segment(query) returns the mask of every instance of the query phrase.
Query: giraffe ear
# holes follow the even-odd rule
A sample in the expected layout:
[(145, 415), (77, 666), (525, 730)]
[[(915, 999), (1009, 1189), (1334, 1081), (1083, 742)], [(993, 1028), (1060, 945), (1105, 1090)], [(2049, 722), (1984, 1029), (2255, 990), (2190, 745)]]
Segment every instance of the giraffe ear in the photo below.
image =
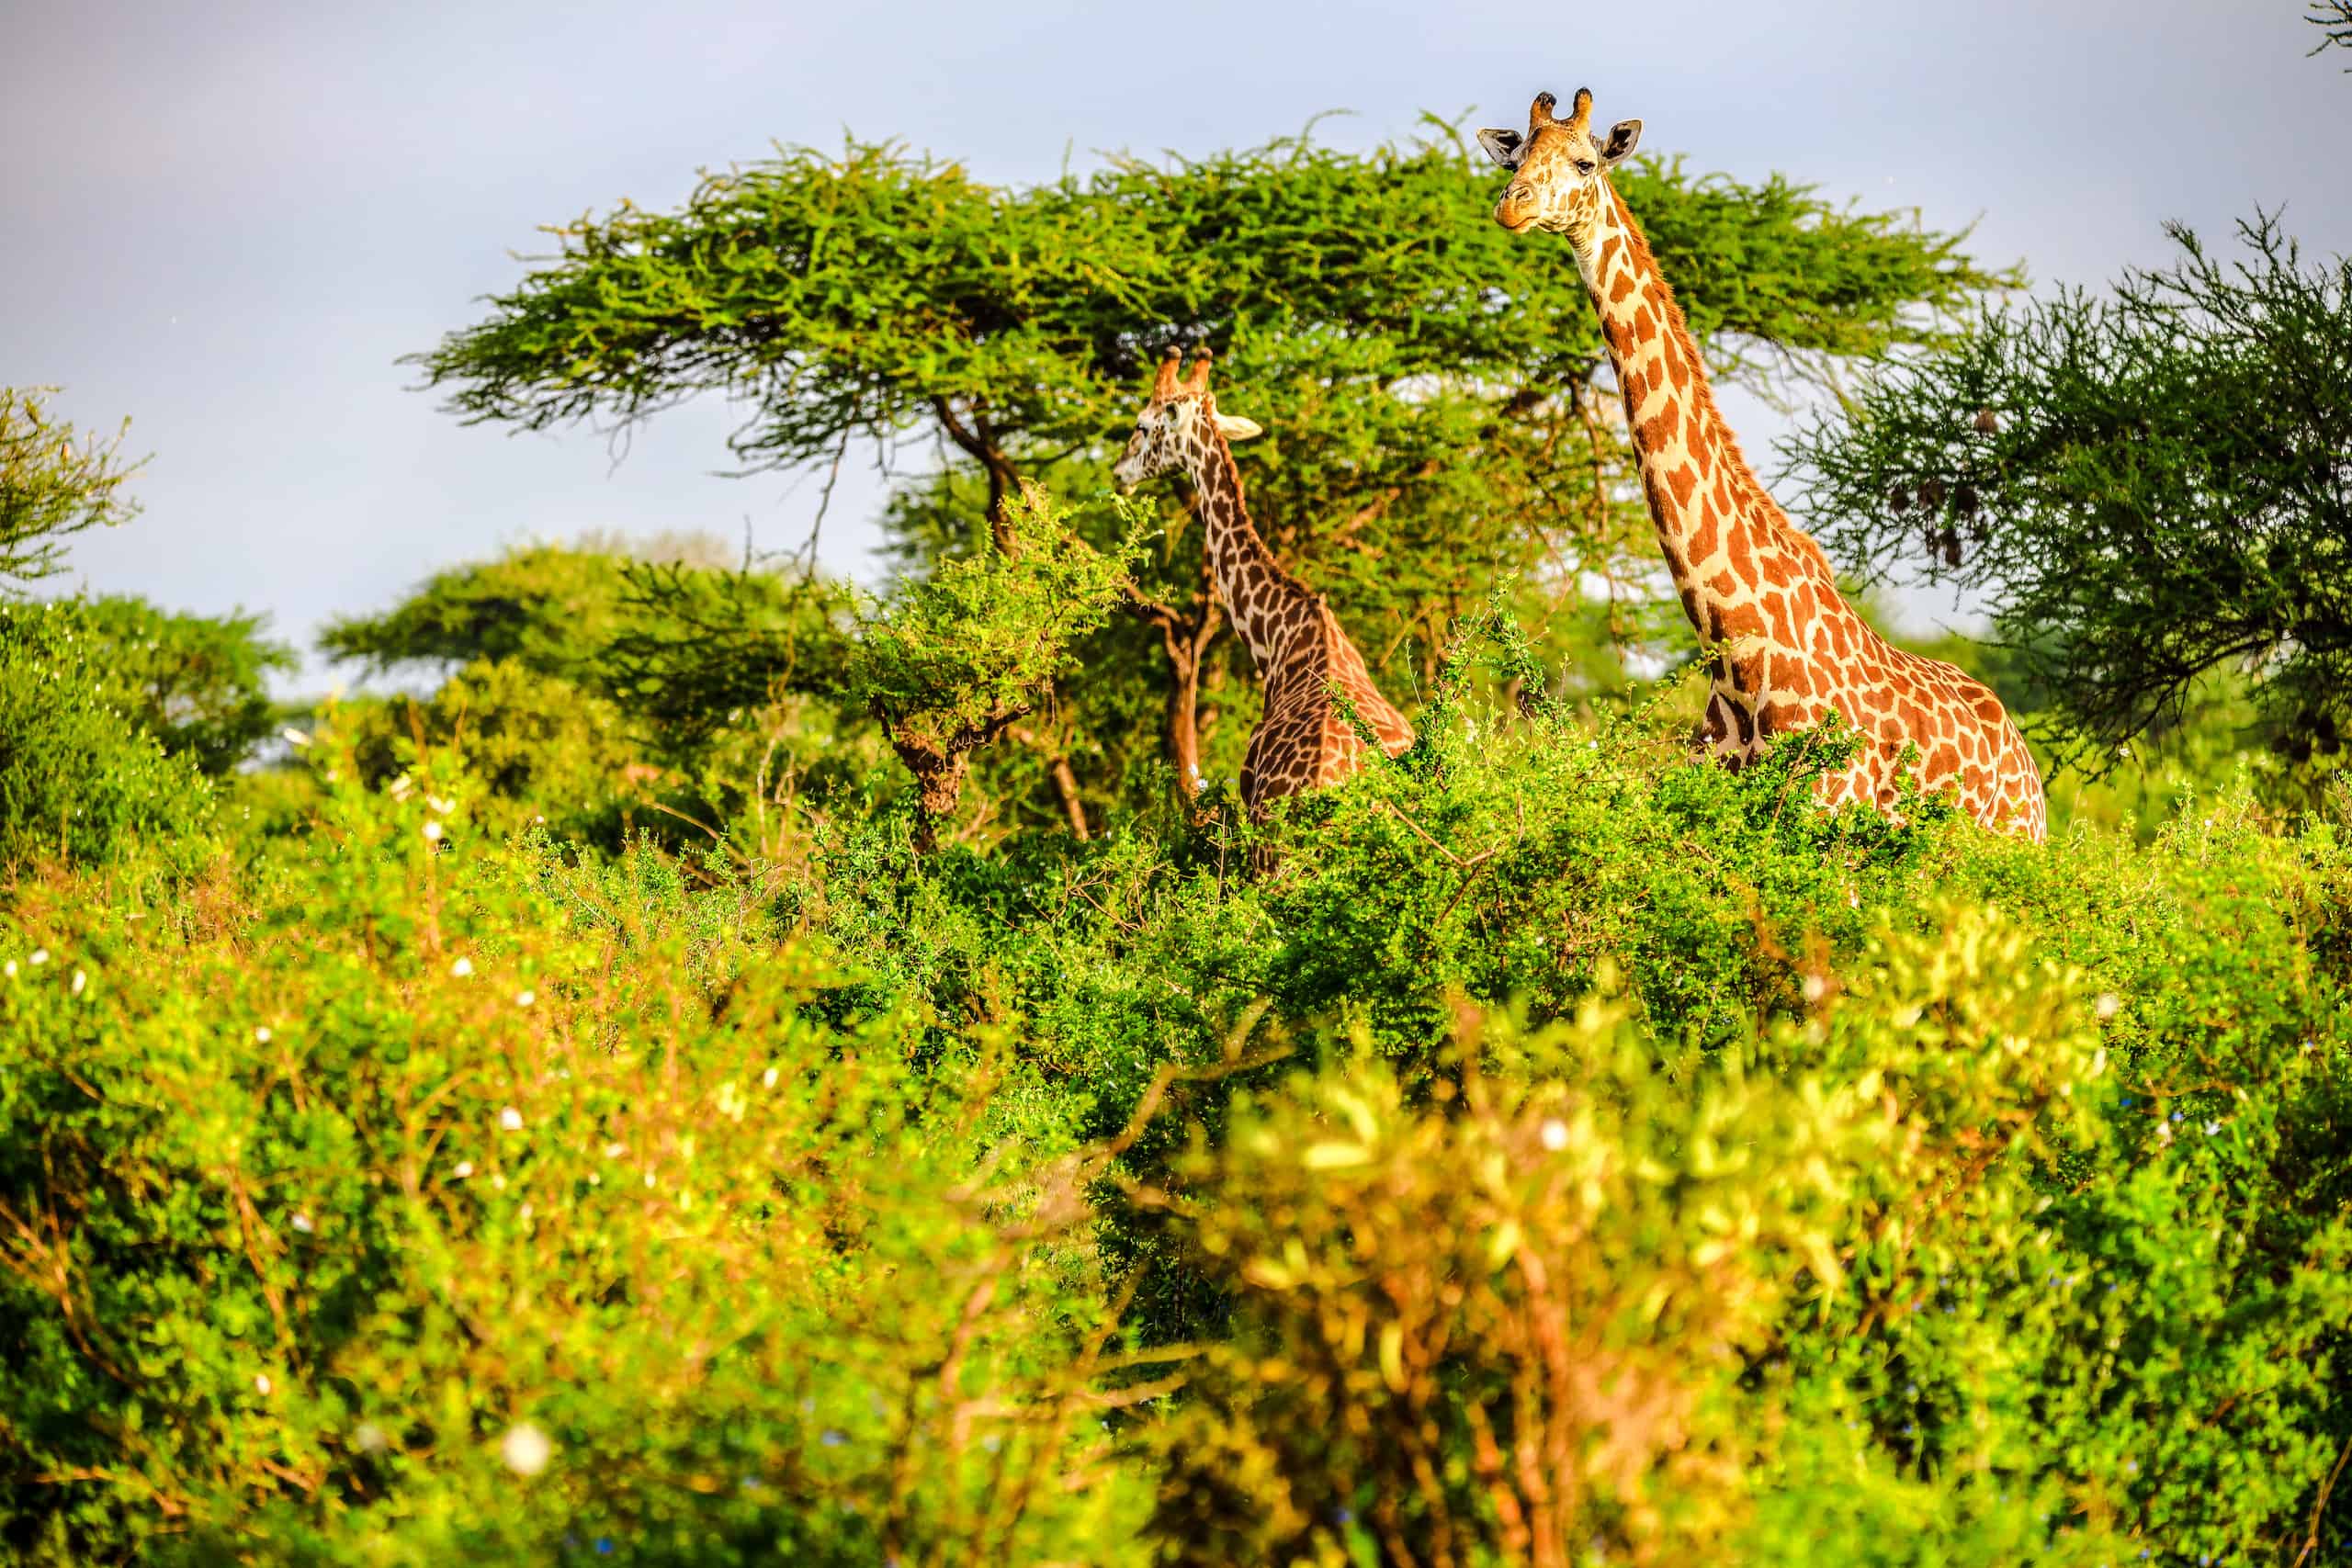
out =
[(1602, 163), (1612, 167), (1633, 152), (1637, 143), (1642, 128), (1642, 120), (1635, 118), (1619, 122), (1611, 128), (1600, 153)]
[(1262, 434), (1262, 427), (1248, 418), (1219, 413), (1216, 415), (1216, 427), (1228, 442), (1242, 441)]
[(1477, 132), (1477, 141), (1497, 164), (1508, 169), (1516, 169), (1522, 160), (1526, 150), (1525, 140), (1521, 132), (1511, 130), (1487, 129)]

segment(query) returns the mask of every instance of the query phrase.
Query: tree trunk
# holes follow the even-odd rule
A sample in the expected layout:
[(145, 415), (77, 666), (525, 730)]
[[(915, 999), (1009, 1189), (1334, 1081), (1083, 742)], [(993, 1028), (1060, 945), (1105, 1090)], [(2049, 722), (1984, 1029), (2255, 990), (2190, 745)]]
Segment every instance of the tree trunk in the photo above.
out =
[(1074, 837), (1082, 843), (1091, 840), (1080, 790), (1068, 754), (1056, 739), (1017, 727), (1011, 732), (1012, 738), (1046, 761), (1047, 775)]
[(1189, 605), (1190, 615), (1134, 594), (1129, 605), (1159, 628), (1170, 666), (1170, 681), (1164, 710), (1163, 737), (1165, 753), (1177, 773), (1179, 795), (1189, 807), (1206, 785), (1201, 766), (1199, 701), (1202, 668), (1207, 651), (1224, 628), (1223, 613), (1211, 589)]
[(1049, 772), (1058, 797), (1068, 816), (1073, 835), (1080, 842), (1088, 842), (1091, 837), (1077, 780), (1067, 756), (1057, 755), (1050, 760)]
[(988, 517), (993, 544), (1000, 552), (1009, 556), (1015, 552), (1004, 513), (1010, 497), (1019, 490), (1020, 477), (1009, 457), (996, 446), (996, 434), (984, 416), (975, 412), (968, 424), (944, 396), (934, 396), (932, 403), (950, 441), (982, 466), (989, 486)]
[(913, 832), (913, 848), (926, 855), (935, 847), (938, 823), (954, 816), (968, 768), (969, 755), (1030, 710), (1025, 705), (1001, 708), (935, 742), (900, 723), (876, 702), (871, 711), (883, 727), (896, 754), (912, 774), (918, 785), (919, 815)]
[(1165, 744), (1167, 755), (1176, 771), (1180, 794), (1188, 800), (1200, 793), (1205, 784), (1200, 764), (1197, 715), (1200, 660), (1188, 644), (1171, 632), (1165, 634), (1165, 644), (1170, 664), (1170, 682), (1165, 710)]

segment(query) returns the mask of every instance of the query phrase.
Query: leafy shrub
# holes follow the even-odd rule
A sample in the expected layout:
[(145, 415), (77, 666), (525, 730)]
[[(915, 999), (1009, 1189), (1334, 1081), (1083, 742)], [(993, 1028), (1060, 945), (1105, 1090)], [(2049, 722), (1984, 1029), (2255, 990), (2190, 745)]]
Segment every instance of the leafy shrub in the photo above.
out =
[(93, 616), (89, 605), (69, 601), (51, 604), (0, 603), (0, 863), (54, 859), (93, 863), (114, 860), (142, 845), (153, 847), (171, 863), (185, 864), (213, 812), (212, 790), (187, 755), (168, 755), (143, 723), (146, 693), (124, 683), (126, 672), (107, 616)]
[(112, 684), (135, 697), (137, 721), (172, 754), (187, 753), (206, 774), (218, 777), (245, 760), (273, 728), (273, 710), (266, 685), (267, 676), (297, 667), (292, 649), (261, 637), (262, 617), (239, 614), (222, 618), (165, 612), (136, 597), (107, 596), (76, 602), (76, 635), (104, 646), (103, 660)]
[(541, 544), (510, 549), (497, 558), (436, 571), (385, 613), (332, 619), (319, 637), (322, 652), (381, 672), (422, 664), (449, 671), (483, 661), (514, 661), (539, 674), (578, 679), (585, 675), (613, 640), (633, 626), (639, 603), (636, 576), (649, 568), (667, 566), (704, 575), (723, 575), (724, 551), (716, 540), (692, 536), (634, 543), (591, 536), (572, 546)]
[(306, 764), (329, 767), (347, 754), (365, 784), (384, 786), (420, 769), (435, 752), (461, 753), (477, 791), (475, 811), (510, 831), (537, 818), (553, 822), (563, 834), (617, 849), (628, 833), (633, 810), (643, 810), (644, 785), (662, 775), (630, 739), (626, 721), (614, 705), (566, 679), (536, 671), (518, 659), (469, 664), (424, 699), (400, 694), (335, 704), (318, 715), (319, 739), (327, 742)]

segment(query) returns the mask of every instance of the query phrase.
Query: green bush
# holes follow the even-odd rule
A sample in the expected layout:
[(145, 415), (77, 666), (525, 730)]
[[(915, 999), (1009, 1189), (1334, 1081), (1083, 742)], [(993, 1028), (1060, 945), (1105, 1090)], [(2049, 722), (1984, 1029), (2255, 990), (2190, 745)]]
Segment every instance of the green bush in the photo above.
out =
[(214, 812), (212, 789), (187, 753), (167, 754), (147, 725), (151, 710), (112, 637), (113, 619), (81, 601), (38, 604), (0, 602), (0, 863), (22, 863), (50, 859), (100, 864), (147, 846), (175, 866), (187, 863)]
[(187, 753), (206, 774), (218, 778), (246, 760), (273, 729), (273, 708), (266, 687), (267, 676), (297, 667), (292, 649), (261, 637), (262, 617), (242, 614), (220, 618), (164, 612), (136, 597), (107, 596), (76, 602), (77, 635), (100, 644), (111, 683), (136, 697), (138, 722), (171, 753)]

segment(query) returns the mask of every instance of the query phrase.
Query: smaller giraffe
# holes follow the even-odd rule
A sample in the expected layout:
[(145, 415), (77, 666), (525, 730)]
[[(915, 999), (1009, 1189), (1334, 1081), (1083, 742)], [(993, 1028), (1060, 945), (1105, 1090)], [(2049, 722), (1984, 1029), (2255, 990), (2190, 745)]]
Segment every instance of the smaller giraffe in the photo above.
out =
[(1331, 694), (1340, 693), (1392, 757), (1412, 745), (1412, 727), (1382, 694), (1325, 600), (1283, 568), (1250, 520), (1239, 474), (1227, 443), (1261, 434), (1257, 423), (1217, 412), (1208, 383), (1213, 355), (1205, 346), (1197, 353), (1190, 380), (1179, 380), (1182, 349), (1170, 345), (1114, 477), (1125, 491), (1171, 469), (1183, 469), (1193, 487), (1217, 589), (1265, 687), (1264, 713), (1250, 741), (1240, 778), (1241, 797), (1253, 818), (1262, 818), (1268, 803), (1279, 797), (1340, 783), (1363, 766), (1364, 745)]

